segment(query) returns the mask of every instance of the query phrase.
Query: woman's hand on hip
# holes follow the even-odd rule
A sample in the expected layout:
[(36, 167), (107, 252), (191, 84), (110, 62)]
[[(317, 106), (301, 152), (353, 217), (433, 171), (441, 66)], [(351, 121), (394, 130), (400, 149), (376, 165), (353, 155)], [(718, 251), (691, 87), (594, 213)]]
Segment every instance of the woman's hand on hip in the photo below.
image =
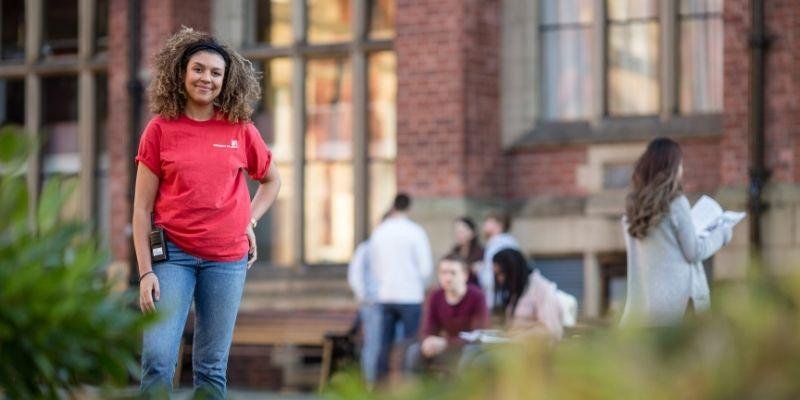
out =
[(247, 267), (249, 270), (257, 259), (257, 249), (256, 240), (252, 224), (248, 224), (246, 234), (248, 239), (249, 245), (248, 258), (247, 263)]
[(149, 273), (141, 279), (139, 286), (140, 294), (139, 300), (141, 312), (147, 313), (156, 311), (155, 302), (160, 300), (160, 285), (157, 276), (153, 273)]

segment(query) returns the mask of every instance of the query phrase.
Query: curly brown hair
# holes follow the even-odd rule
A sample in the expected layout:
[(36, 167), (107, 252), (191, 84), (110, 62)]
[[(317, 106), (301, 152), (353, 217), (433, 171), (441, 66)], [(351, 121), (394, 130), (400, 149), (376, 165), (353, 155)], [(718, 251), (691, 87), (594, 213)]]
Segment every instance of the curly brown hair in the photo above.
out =
[(168, 119), (178, 118), (184, 111), (187, 97), (184, 81), (186, 67), (184, 54), (187, 49), (200, 43), (208, 43), (223, 49), (231, 62), (226, 63), (223, 84), (220, 94), (214, 101), (214, 106), (232, 123), (249, 121), (253, 110), (252, 104), (261, 98), (261, 89), (259, 84), (260, 74), (254, 70), (252, 63), (227, 46), (218, 42), (212, 36), (185, 26), (167, 40), (164, 46), (154, 59), (154, 76), (148, 88), (151, 111)]
[(646, 237), (649, 230), (661, 221), (668, 212), (671, 201), (682, 193), (682, 189), (679, 179), (679, 171), (682, 159), (682, 152), (678, 143), (668, 138), (657, 138), (650, 142), (645, 152), (638, 160), (631, 180), (631, 190), (626, 199), (626, 215), (628, 226), (628, 232), (632, 237), (640, 239)]

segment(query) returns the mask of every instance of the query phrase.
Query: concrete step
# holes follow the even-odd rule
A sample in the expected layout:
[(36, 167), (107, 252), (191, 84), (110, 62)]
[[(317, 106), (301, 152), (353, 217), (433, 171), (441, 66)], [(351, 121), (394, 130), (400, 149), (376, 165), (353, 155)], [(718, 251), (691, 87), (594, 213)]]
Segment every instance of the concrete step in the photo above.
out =
[(245, 293), (313, 293), (317, 292), (336, 293), (350, 293), (350, 289), (348, 283), (342, 280), (305, 280), (283, 279), (247, 279), (245, 286)]
[(281, 311), (304, 310), (317, 310), (350, 311), (355, 312), (357, 305), (353, 299), (348, 297), (334, 297), (330, 296), (314, 297), (294, 297), (288, 298), (284, 297), (256, 296), (248, 295), (243, 297), (240, 307), (240, 312), (252, 312), (262, 310), (277, 310)]
[(297, 267), (288, 269), (257, 266), (249, 271), (240, 308), (246, 312), (262, 310), (355, 310), (357, 306), (354, 301), (346, 279), (346, 267), (340, 266), (313, 266)]

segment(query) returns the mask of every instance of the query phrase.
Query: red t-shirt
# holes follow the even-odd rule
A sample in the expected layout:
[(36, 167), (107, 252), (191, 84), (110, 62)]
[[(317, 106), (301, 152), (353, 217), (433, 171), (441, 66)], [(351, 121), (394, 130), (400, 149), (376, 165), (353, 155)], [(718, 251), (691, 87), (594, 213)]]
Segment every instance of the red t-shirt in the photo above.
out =
[(426, 301), (421, 331), (421, 339), (432, 335), (443, 336), (452, 344), (459, 344), (463, 342), (458, 336), (459, 332), (486, 328), (488, 324), (488, 313), (484, 295), (482, 291), (473, 285), (467, 285), (467, 290), (463, 298), (456, 304), (452, 305), (447, 303), (444, 291), (440, 288), (432, 292)]
[(246, 231), (250, 218), (250, 195), (246, 185), (245, 170), (254, 180), (261, 180), (267, 175), (271, 160), (271, 153), (258, 131), (252, 123), (231, 123), (223, 119), (214, 119), (207, 121), (196, 121), (184, 116), (171, 120), (156, 116), (148, 124), (141, 137), (136, 161), (145, 164), (160, 180), (154, 206), (155, 223), (163, 227), (169, 240), (188, 253), (207, 260), (222, 261), (233, 261), (241, 259), (249, 248)]

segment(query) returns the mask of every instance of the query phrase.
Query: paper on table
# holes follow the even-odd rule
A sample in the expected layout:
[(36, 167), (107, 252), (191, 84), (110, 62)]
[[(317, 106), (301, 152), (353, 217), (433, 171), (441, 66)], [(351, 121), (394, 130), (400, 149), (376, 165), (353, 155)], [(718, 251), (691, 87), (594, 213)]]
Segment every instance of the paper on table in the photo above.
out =
[(475, 330), (468, 332), (460, 332), (459, 337), (464, 340), (471, 343), (500, 343), (507, 342), (509, 339), (505, 336), (503, 332), (498, 330)]
[(718, 225), (725, 226), (731, 226), (735, 225), (739, 222), (746, 216), (746, 212), (724, 211), (718, 202), (708, 196), (704, 195), (695, 203), (691, 210), (691, 217), (696, 230), (701, 237), (707, 236), (711, 230), (715, 229)]

